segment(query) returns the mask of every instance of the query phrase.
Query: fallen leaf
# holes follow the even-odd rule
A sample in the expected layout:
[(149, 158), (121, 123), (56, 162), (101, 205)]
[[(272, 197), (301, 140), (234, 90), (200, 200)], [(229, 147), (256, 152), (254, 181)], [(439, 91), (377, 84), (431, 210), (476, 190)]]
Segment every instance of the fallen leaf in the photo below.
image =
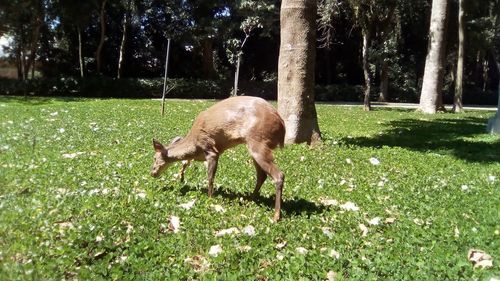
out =
[(306, 248), (302, 247), (297, 247), (296, 250), (299, 254), (305, 255), (308, 251)]
[(370, 163), (373, 165), (379, 165), (380, 163), (380, 161), (376, 158), (373, 157), (369, 159)]
[(388, 217), (390, 218), (386, 218), (384, 222), (387, 224), (391, 224), (395, 222), (396, 220), (396, 218), (392, 217)]
[(368, 230), (368, 228), (363, 224), (359, 224), (359, 227), (362, 232), (362, 236), (365, 237), (363, 236), (367, 236)]
[(242, 231), (247, 235), (252, 236), (256, 235), (255, 234), (255, 228), (251, 225), (246, 226)]
[(358, 208), (354, 203), (350, 202), (347, 202), (339, 206), (342, 209), (349, 211), (357, 211), (359, 210), (359, 206)]
[(195, 199), (193, 200), (192, 200), (186, 203), (181, 204), (178, 206), (184, 209), (188, 209), (187, 210), (191, 209), (194, 205), (196, 201), (196, 199)]
[(333, 236), (333, 233), (331, 232), (331, 228), (329, 227), (323, 227), (321, 228), (323, 233), (324, 234), (330, 238), (334, 237)]
[(209, 251), (209, 255), (215, 257), (216, 257), (223, 251), (220, 245), (213, 245), (215, 246), (211, 246)]
[(223, 206), (217, 205), (211, 205), (211, 206), (216, 212), (223, 213), (226, 211), (225, 208), (221, 207)]
[(251, 246), (245, 245), (243, 246), (239, 246), (238, 249), (242, 252), (247, 252), (251, 250), (252, 248)]
[(283, 241), (281, 242), (276, 245), (276, 249), (280, 250), (284, 248), (287, 244), (287, 241)]
[(379, 225), (380, 223), (380, 219), (381, 221), (380, 217), (376, 217), (372, 219), (367, 222), (371, 225)]
[(170, 232), (171, 231), (175, 233), (178, 233), (180, 228), (180, 218), (176, 216), (171, 216), (169, 220), (169, 224), (168, 228)]
[(329, 254), (329, 256), (333, 258), (338, 259), (340, 258), (340, 253), (339, 253), (333, 249), (332, 249)]
[(327, 206), (336, 206), (338, 205), (338, 201), (337, 200), (323, 197), (319, 199), (319, 201), (322, 205)]
[(493, 261), (491, 256), (485, 252), (481, 250), (474, 249), (470, 249), (468, 253), (468, 258), (470, 262), (474, 265), (474, 268), (489, 268), (493, 266)]
[(204, 257), (200, 255), (197, 255), (192, 257), (188, 257), (183, 261), (186, 263), (187, 263), (192, 266), (195, 271), (197, 272), (201, 272), (206, 270), (209, 268), (210, 264), (205, 257)]
[(221, 230), (216, 232), (215, 235), (216, 237), (220, 237), (225, 235), (238, 234), (241, 232), (236, 227), (232, 227), (230, 228)]
[(329, 271), (326, 276), (326, 280), (328, 281), (332, 281), (336, 280), (337, 274), (337, 273), (333, 271)]

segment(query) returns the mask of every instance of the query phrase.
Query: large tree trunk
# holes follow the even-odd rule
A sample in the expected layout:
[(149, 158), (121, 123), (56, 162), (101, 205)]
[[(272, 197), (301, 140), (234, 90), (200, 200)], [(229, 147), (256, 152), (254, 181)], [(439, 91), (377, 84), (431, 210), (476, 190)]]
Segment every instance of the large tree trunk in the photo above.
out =
[(314, 73), (316, 37), (316, 1), (304, 0), (283, 0), (281, 5), (280, 18), (280, 35), (281, 33), (278, 73), (278, 110), (285, 123), (286, 129), (285, 143), (301, 143), (306, 142), (310, 144), (320, 141), (321, 137), (314, 100), (314, 94), (315, 80)]
[(363, 46), (362, 57), (363, 55), (362, 62), (365, 82), (364, 97), (364, 110), (366, 111), (370, 111), (371, 109), (370, 99), (371, 85), (371, 78), (369, 66), (369, 51), (371, 40), (371, 33), (369, 29), (365, 29), (367, 30), (363, 30)]
[(389, 77), (389, 65), (388, 60), (384, 58), (382, 62), (382, 65), (380, 75), (380, 90), (379, 101), (384, 102), (388, 101), (389, 97), (388, 95)]
[(448, 0), (433, 0), (432, 6), (428, 50), (426, 61), (419, 109), (423, 112), (432, 114), (437, 112), (442, 106), (442, 90), (444, 71), (446, 43), (446, 34), (447, 12)]
[(130, 10), (131, 0), (128, 0), (126, 9), (123, 20), (123, 31), (120, 48), (119, 53), (118, 69), (117, 73), (117, 77), (119, 80), (122, 76), (124, 60), (123, 58), (124, 58), (125, 47), (127, 36), (129, 12)]
[(202, 40), (203, 64), (202, 68), (203, 74), (203, 78), (208, 79), (213, 79), (215, 76), (214, 62), (213, 51), (213, 39), (208, 37), (203, 39)]
[(36, 24), (34, 30), (33, 28), (31, 39), (29, 45), (29, 56), (27, 60), (25, 60), (24, 71), (24, 79), (27, 80), (31, 67), (34, 67), (34, 61), (36, 58), (36, 52), (38, 47), (38, 43), (40, 35), (40, 30), (42, 26), (43, 22), (41, 16), (38, 16), (36, 20)]
[(79, 61), (80, 71), (80, 75), (83, 79), (84, 75), (84, 62), (82, 52), (82, 37), (80, 25), (77, 25), (78, 39), (78, 51)]
[(455, 90), (453, 109), (454, 112), (462, 112), (463, 110), (462, 98), (463, 88), (463, 80), (464, 46), (465, 25), (464, 20), (464, 4), (465, 0), (459, 0), (459, 5), (458, 28), (459, 37), (458, 44), (457, 67), (456, 71)]
[(101, 58), (101, 54), (105, 39), (105, 34), (106, 30), (105, 29), (106, 25), (105, 12), (105, 7), (107, 0), (102, 0), (101, 6), (100, 9), (100, 14), (99, 18), (100, 22), (100, 39), (96, 53), (96, 69), (97, 73), (101, 73), (101, 67), (102, 63)]
[(280, 32), (281, 36), (278, 66), (278, 110), (285, 123), (286, 130), (285, 143), (315, 143), (321, 139), (314, 101), (314, 65), (316, 53), (316, 1), (304, 0), (283, 0), (281, 4), (280, 19)]

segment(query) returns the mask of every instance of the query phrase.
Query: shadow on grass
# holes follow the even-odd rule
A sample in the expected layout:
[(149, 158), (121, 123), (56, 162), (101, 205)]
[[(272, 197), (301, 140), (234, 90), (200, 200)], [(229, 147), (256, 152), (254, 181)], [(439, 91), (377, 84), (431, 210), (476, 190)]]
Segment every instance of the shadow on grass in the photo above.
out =
[(447, 155), (451, 155), (457, 158), (472, 162), (500, 162), (500, 139), (491, 139), (490, 141), (480, 140), (468, 140), (463, 137), (475, 137), (486, 133), (487, 118), (468, 117), (457, 119), (440, 119), (432, 120), (406, 119), (393, 121), (388, 124), (391, 128), (374, 137), (364, 137), (346, 138), (341, 141), (346, 143), (364, 147), (381, 147), (385, 146), (394, 147), (399, 147), (422, 152), (432, 152)]
[(24, 96), (4, 95), (0, 95), (0, 103), (15, 103), (23, 105), (30, 105), (34, 106), (39, 105), (45, 105), (52, 104), (58, 102), (73, 102), (84, 101), (87, 99), (75, 97), (41, 97), (37, 96), (35, 97), (30, 95)]
[[(285, 215), (286, 216), (305, 215), (309, 216), (315, 214), (323, 213), (326, 209), (324, 206), (315, 204), (316, 203), (300, 198), (293, 197), (295, 198), (283, 200), (281, 208)], [(222, 187), (220, 187), (214, 191), (214, 196), (229, 199), (238, 202), (239, 198), (242, 198), (246, 201), (252, 201), (261, 206), (267, 207), (270, 209), (274, 210), (275, 204), (275, 197), (265, 197), (261, 195), (255, 197), (250, 194), (246, 193), (233, 192)], [(202, 188), (200, 189), (192, 186), (184, 185), (179, 192), (183, 195), (187, 194), (188, 192), (195, 191), (201, 192), (205, 194), (208, 192), (207, 188)]]

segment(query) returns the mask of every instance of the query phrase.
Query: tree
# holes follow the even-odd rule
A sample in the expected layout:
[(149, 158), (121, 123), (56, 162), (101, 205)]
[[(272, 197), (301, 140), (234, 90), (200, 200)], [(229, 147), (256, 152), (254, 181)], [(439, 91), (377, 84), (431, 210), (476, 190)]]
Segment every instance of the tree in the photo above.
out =
[(429, 41), (421, 94), (419, 108), (422, 112), (432, 114), (444, 109), (442, 99), (442, 90), (445, 65), (446, 37), (447, 14), (448, 4), (448, 0), (432, 0), (431, 21), (429, 31)]
[(302, 0), (285, 0), (281, 2), (280, 21), (280, 30), (281, 36), (278, 67), (278, 110), (285, 123), (286, 130), (285, 143), (314, 143), (321, 140), (321, 138), (314, 101), (314, 88), (315, 84), (314, 71), (316, 36), (316, 1)]
[(494, 16), (494, 39), (492, 43), (491, 52), (495, 60), (496, 64), (495, 64), (498, 75), (498, 89), (497, 87), (498, 97), (497, 111), (494, 117), (489, 119), (487, 127), (487, 131), (492, 134), (500, 134), (500, 54), (498, 50), (500, 49), (500, 1), (497, 1), (496, 6), (496, 13)]
[(122, 75), (123, 69), (124, 60), (125, 46), (127, 38), (128, 27), (130, 19), (131, 8), (131, 4), (132, 0), (127, 0), (126, 2), (124, 14), (123, 19), (123, 26), (122, 30), (123, 30), (119, 53), (118, 65), (117, 78), (120, 79)]
[(99, 15), (100, 29), (100, 39), (96, 52), (96, 71), (99, 75), (101, 72), (102, 62), (101, 58), (101, 54), (105, 40), (106, 32), (105, 8), (107, 1), (108, 0), (101, 0), (100, 5)]
[(458, 40), (458, 45), (457, 64), (455, 86), (455, 91), (453, 109), (454, 112), (462, 112), (463, 110), (462, 98), (463, 92), (463, 83), (464, 55), (465, 33), (464, 10), (464, 4), (465, 0), (459, 0), (458, 30), (459, 39)]

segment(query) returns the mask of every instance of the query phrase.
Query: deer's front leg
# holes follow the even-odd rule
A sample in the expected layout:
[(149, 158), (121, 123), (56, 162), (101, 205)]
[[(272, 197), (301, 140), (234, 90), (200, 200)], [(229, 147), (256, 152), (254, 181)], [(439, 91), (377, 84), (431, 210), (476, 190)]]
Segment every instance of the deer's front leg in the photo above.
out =
[(208, 196), (212, 198), (213, 192), (213, 183), (218, 163), (218, 154), (214, 152), (210, 151), (205, 153), (205, 157), (207, 162), (208, 168)]
[(182, 165), (179, 175), (180, 173), (180, 181), (183, 182), (184, 182), (184, 175), (186, 168), (190, 165), (191, 161), (192, 160), (184, 160), (182, 161)]

